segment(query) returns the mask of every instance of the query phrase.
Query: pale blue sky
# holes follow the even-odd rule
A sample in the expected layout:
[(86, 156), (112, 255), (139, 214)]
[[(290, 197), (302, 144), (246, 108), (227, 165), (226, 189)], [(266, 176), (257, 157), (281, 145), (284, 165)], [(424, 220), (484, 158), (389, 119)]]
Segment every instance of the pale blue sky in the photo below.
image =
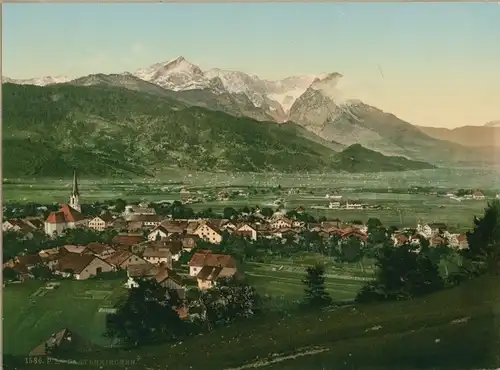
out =
[(290, 75), (338, 72), (344, 74), (350, 88), (364, 100), (415, 124), (450, 127), (468, 124), (481, 125), (487, 121), (500, 119), (500, 5), (496, 3), (290, 3), (146, 4), (3, 4), (3, 75), (15, 78), (25, 78), (58, 75), (78, 76), (99, 72), (107, 73), (129, 71), (181, 55), (203, 69), (216, 67), (253, 73), (265, 78), (282, 78)]

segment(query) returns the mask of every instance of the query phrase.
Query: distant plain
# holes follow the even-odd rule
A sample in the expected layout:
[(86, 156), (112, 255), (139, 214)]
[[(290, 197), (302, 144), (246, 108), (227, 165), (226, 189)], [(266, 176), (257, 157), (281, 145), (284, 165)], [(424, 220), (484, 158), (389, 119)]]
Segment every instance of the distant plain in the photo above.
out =
[[(473, 216), (482, 213), (488, 199), (494, 198), (500, 191), (500, 171), (494, 168), (474, 169), (459, 169), (441, 168), (436, 170), (412, 171), (395, 173), (351, 174), (334, 173), (330, 174), (230, 173), (226, 172), (212, 173), (180, 170), (176, 169), (164, 170), (163, 175), (153, 178), (134, 178), (80, 179), (80, 189), (83, 201), (87, 203), (119, 198), (130, 200), (158, 201), (163, 200), (171, 201), (180, 199), (179, 191), (182, 186), (192, 192), (255, 188), (259, 190), (259, 194), (251, 194), (247, 197), (225, 201), (213, 201), (191, 204), (194, 211), (210, 208), (220, 213), (225, 207), (262, 206), (275, 207), (273, 201), (282, 197), (288, 210), (300, 205), (305, 207), (312, 216), (366, 221), (370, 217), (377, 217), (386, 225), (413, 227), (419, 218), (429, 222), (445, 222), (454, 228), (461, 229), (470, 227)], [(3, 190), (3, 202), (35, 202), (39, 203), (66, 202), (70, 188), (71, 178), (65, 179), (4, 179)], [(460, 188), (481, 189), (487, 197), (486, 201), (457, 201), (431, 194), (409, 194), (405, 191), (414, 186), (427, 187), (444, 192), (452, 191)], [(311, 206), (327, 207), (329, 202), (325, 195), (334, 191), (345, 199), (362, 202), (371, 205), (380, 205), (384, 209), (354, 210), (317, 209)], [(281, 186), (281, 196), (277, 191), (260, 193), (261, 189), (277, 188)], [(299, 195), (293, 192), (289, 193), (290, 189), (299, 189)]]

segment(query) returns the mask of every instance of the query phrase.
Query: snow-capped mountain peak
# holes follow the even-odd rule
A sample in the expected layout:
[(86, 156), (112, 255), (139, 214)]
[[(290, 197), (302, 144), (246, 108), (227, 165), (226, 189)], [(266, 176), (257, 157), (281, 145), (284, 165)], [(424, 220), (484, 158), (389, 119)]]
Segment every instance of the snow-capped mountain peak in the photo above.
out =
[(26, 79), (14, 79), (7, 77), (2, 77), (2, 83), (12, 83), (20, 85), (29, 85), (44, 86), (54, 84), (65, 83), (70, 81), (73, 79), (66, 76), (56, 76), (54, 77), (50, 76), (46, 76), (46, 77)]
[(152, 65), (146, 68), (137, 70), (134, 75), (146, 81), (153, 83), (170, 90), (178, 91), (194, 89), (201, 89), (208, 88), (209, 82), (205, 77), (202, 71), (199, 67), (180, 56), (168, 62), (158, 63)]

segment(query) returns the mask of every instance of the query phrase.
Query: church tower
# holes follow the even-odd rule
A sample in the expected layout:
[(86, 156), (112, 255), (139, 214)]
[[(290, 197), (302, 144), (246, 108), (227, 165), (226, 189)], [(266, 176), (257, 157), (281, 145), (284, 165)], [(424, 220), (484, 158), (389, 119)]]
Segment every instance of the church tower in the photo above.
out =
[(79, 200), (79, 193), (77, 180), (76, 169), (74, 172), (72, 191), (70, 198), (69, 205), (69, 206), (79, 212), (81, 212), (81, 208)]

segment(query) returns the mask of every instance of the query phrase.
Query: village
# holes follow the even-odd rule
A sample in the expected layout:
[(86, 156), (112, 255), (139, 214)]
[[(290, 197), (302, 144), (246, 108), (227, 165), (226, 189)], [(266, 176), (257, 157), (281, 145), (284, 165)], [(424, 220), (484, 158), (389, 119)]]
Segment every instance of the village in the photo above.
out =
[[(159, 215), (150, 204), (127, 204), (121, 212), (111, 210), (97, 216), (86, 216), (82, 212), (77, 176), (75, 172), (69, 203), (60, 205), (59, 210), (51, 212), (45, 219), (34, 217), (8, 219), (2, 223), (4, 234), (14, 234), (19, 238), (30, 239), (34, 233), (43, 233), (49, 238), (56, 238), (72, 230), (87, 230), (97, 233), (114, 232), (110, 243), (95, 242), (70, 244), (48, 249), (41, 249), (36, 253), (27, 253), (21, 250), (14, 256), (4, 262), (4, 284), (22, 283), (41, 277), (33, 272), (44, 268), (51, 277), (40, 294), (58, 287), (57, 279), (87, 280), (108, 274), (117, 274), (123, 279), (122, 286), (127, 289), (136, 287), (139, 279), (153, 279), (162, 286), (175, 291), (185, 302), (177, 307), (179, 316), (186, 320), (190, 319), (190, 308), (186, 298), (191, 290), (206, 291), (215, 287), (220, 279), (229, 278), (244, 280), (248, 272), (240, 257), (229, 252), (222, 252), (217, 248), (228, 238), (244, 240), (250, 247), (257, 248), (266, 241), (272, 241), (275, 248), (290, 242), (305, 245), (308, 250), (314, 250), (311, 234), (319, 237), (324, 244), (342, 245), (353, 241), (363, 249), (370, 241), (370, 224), (344, 222), (338, 219), (308, 222), (307, 211), (304, 207), (298, 207), (291, 212), (278, 208), (270, 214), (257, 207), (235, 214), (230, 218), (219, 218), (173, 219), (172, 215)], [(459, 251), (468, 247), (466, 234), (453, 232), (444, 223), (425, 223), (420, 220), (414, 228), (392, 228), (387, 236), (395, 248), (409, 244), (417, 246), (424, 242), (431, 247), (444, 247)], [(274, 271), (283, 269), (282, 265), (265, 260), (261, 265), (267, 266)], [(39, 347), (34, 353), (40, 353)]]

